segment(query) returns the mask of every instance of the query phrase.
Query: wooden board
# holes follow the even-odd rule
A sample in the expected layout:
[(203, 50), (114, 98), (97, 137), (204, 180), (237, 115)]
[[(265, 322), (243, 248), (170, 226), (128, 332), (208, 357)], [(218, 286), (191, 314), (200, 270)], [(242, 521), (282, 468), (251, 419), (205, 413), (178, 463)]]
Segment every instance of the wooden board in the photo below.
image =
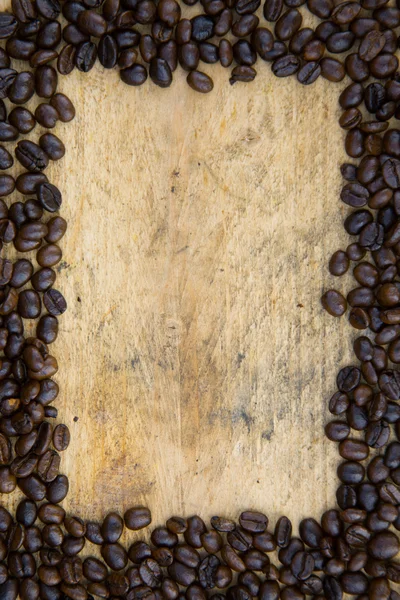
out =
[(293, 80), (274, 79), (267, 64), (260, 64), (254, 84), (228, 86), (229, 72), (217, 67), (208, 69), (215, 81), (215, 91), (205, 98), (189, 89), (179, 71), (170, 90), (160, 90), (150, 83), (137, 90), (124, 85), (116, 74), (97, 67), (87, 75), (76, 72), (60, 81), (59, 89), (70, 97), (78, 110), (76, 120), (53, 130), (67, 144), (66, 158), (48, 168), (48, 177), (62, 189), (64, 200), (62, 213), (70, 224), (62, 245), (64, 255), (57, 282), (69, 303), (54, 350), (60, 364), (59, 420), (69, 425), (73, 439), (61, 465), (70, 480), (70, 494), (64, 506), (82, 516), (100, 518), (106, 511), (140, 503), (150, 505), (156, 525), (173, 514), (236, 515), (246, 507), (265, 510), (272, 520), (284, 512), (296, 522), (303, 517), (318, 514), (335, 503), (337, 452), (334, 444), (325, 440), (323, 428), (328, 419), (327, 402), (334, 389), (337, 370), (351, 359), (350, 345), (354, 335), (346, 320), (336, 321), (323, 312), (319, 299), (323, 288), (347, 285), (330, 277), (326, 266), (332, 252), (349, 243), (341, 225), (346, 211), (339, 199), (341, 180), (338, 166), (344, 161), (343, 136), (337, 124), (337, 97), (343, 86), (320, 81), (306, 89)]

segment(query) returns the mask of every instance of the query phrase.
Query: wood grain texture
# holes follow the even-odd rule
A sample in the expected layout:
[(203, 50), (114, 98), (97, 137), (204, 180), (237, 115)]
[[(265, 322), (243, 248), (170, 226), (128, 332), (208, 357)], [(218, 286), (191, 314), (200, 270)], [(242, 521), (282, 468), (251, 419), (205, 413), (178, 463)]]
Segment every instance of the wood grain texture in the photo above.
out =
[(349, 243), (341, 225), (346, 211), (339, 199), (341, 180), (338, 166), (345, 160), (342, 133), (337, 124), (337, 97), (342, 87), (320, 80), (308, 89), (295, 81), (274, 79), (267, 64), (260, 64), (254, 84), (228, 86), (228, 72), (216, 67), (209, 69), (215, 81), (214, 93), (202, 98), (187, 87), (183, 73), (177, 73), (172, 88), (162, 91), (150, 83), (137, 90), (120, 83), (117, 73), (97, 67), (87, 75), (76, 72), (60, 81), (59, 89), (70, 97), (78, 110), (76, 120), (53, 130), (67, 144), (66, 158), (48, 168), (48, 178), (62, 189), (64, 200), (62, 213), (70, 225), (62, 244), (64, 255), (57, 284), (68, 300), (69, 310), (61, 319), (60, 336), (53, 348), (60, 364), (59, 420), (68, 424), (72, 435), (71, 446), (63, 456), (62, 469), (70, 477), (70, 493), (64, 505), (84, 517), (100, 518), (106, 511), (140, 503), (150, 505), (156, 525), (172, 514), (236, 515), (246, 507), (265, 510), (272, 520), (284, 512), (296, 522), (303, 516), (318, 515), (335, 501), (337, 454), (335, 445), (324, 438), (323, 428), (328, 418), (327, 401), (333, 392), (337, 370), (351, 359), (350, 345), (354, 335), (346, 320), (336, 321), (323, 312), (319, 300), (322, 289), (335, 285), (345, 291), (346, 284), (331, 277), (326, 266), (332, 252)]

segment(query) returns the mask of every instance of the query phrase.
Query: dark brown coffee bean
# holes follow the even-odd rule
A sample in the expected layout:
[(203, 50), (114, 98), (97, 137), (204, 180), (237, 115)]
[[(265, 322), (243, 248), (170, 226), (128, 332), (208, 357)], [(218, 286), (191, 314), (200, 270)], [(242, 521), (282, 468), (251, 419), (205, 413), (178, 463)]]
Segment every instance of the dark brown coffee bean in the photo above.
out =
[(40, 318), (36, 331), (38, 338), (47, 344), (54, 342), (57, 337), (58, 333), (58, 322), (56, 317), (49, 315), (45, 315)]
[(24, 290), (19, 294), (18, 305), (18, 311), (23, 318), (29, 319), (33, 319), (37, 318), (40, 314), (41, 310), (41, 302), (39, 294), (33, 290)]
[(54, 316), (58, 316), (64, 312), (67, 307), (65, 299), (59, 291), (52, 288), (44, 293), (43, 297), (43, 301), (46, 308), (50, 315)]
[(104, 581), (107, 576), (107, 569), (105, 565), (101, 561), (94, 557), (89, 557), (84, 560), (83, 565), (83, 575), (88, 579), (93, 582), (100, 582)]
[(130, 508), (125, 512), (124, 517), (124, 521), (125, 525), (128, 529), (135, 530), (139, 530), (144, 528), (148, 526), (151, 522), (151, 514), (150, 510), (146, 507), (140, 506)]
[(136, 64), (131, 67), (120, 70), (120, 76), (123, 82), (129, 85), (136, 86), (140, 86), (146, 81), (147, 77), (147, 72), (146, 68), (138, 64)]
[(355, 461), (359, 461), (363, 460), (368, 457), (369, 449), (366, 443), (360, 440), (355, 440), (347, 439), (339, 443), (339, 452), (342, 457), (347, 460)]
[(277, 545), (281, 548), (287, 547), (290, 541), (292, 530), (292, 525), (290, 521), (287, 517), (280, 517), (277, 522), (275, 528), (275, 537)]
[(31, 500), (37, 502), (43, 500), (46, 494), (46, 488), (43, 482), (34, 474), (33, 474), (25, 478), (18, 480), (18, 486), (23, 493)]
[(221, 549), (223, 544), (223, 540), (221, 535), (215, 531), (211, 531), (202, 534), (201, 539), (203, 547), (208, 553), (213, 554), (217, 554)]
[(83, 41), (76, 47), (76, 51), (74, 59), (75, 64), (78, 69), (83, 72), (89, 72), (93, 67), (97, 57), (97, 49), (96, 45), (92, 42), (88, 41)]
[(213, 36), (214, 30), (214, 22), (212, 18), (208, 16), (204, 15), (200, 15), (191, 19), (191, 23), (192, 29), (191, 36), (194, 41), (198, 42), (202, 42), (207, 40)]
[(201, 93), (208, 93), (212, 91), (213, 87), (213, 81), (209, 76), (202, 72), (194, 70), (189, 73), (187, 77), (187, 81), (190, 87), (194, 90)]
[(380, 560), (389, 560), (397, 554), (399, 550), (399, 542), (396, 535), (391, 532), (382, 532), (377, 534), (369, 541), (368, 546), (368, 551), (371, 556), (375, 559)]
[(264, 4), (264, 8), (263, 10), (264, 14), (264, 18), (268, 21), (273, 22), (278, 20), (280, 16), (283, 6), (283, 0), (266, 0)]
[(71, 44), (66, 44), (60, 52), (57, 61), (57, 68), (60, 74), (67, 75), (71, 73), (75, 66), (75, 62), (76, 48)]
[(278, 20), (275, 26), (275, 34), (277, 38), (281, 41), (286, 41), (293, 37), (294, 34), (298, 31), (301, 26), (302, 20), (302, 15), (297, 9), (293, 8), (286, 11)]
[(154, 83), (160, 87), (164, 88), (170, 86), (172, 82), (172, 75), (171, 70), (167, 62), (160, 58), (153, 58), (150, 63), (149, 73), (150, 77)]
[(298, 57), (291, 54), (286, 55), (276, 59), (273, 63), (271, 68), (274, 75), (278, 77), (286, 77), (292, 75), (298, 71), (300, 67), (300, 61)]
[(58, 160), (62, 158), (65, 153), (65, 149), (64, 145), (60, 139), (56, 136), (50, 133), (46, 133), (39, 138), (39, 144), (42, 149), (51, 160)]
[(102, 545), (101, 550), (101, 554), (104, 560), (109, 567), (113, 570), (118, 571), (126, 567), (128, 557), (124, 548), (120, 544), (116, 543), (114, 544), (106, 544)]
[(104, 18), (100, 14), (93, 10), (85, 10), (80, 12), (77, 18), (77, 24), (80, 30), (85, 33), (91, 36), (99, 38), (105, 34), (107, 28), (107, 24)]
[(48, 104), (43, 103), (38, 105), (35, 111), (35, 118), (38, 123), (44, 127), (48, 129), (54, 128), (59, 118), (58, 112), (52, 106)]
[(58, 78), (57, 71), (52, 67), (48, 65), (37, 67), (35, 75), (35, 89), (38, 96), (44, 98), (51, 98), (55, 92), (57, 88)]
[(195, 548), (202, 548), (201, 535), (206, 532), (206, 527), (204, 522), (199, 516), (195, 515), (195, 516), (189, 518), (187, 522), (187, 528), (184, 534), (185, 541), (190, 545)]
[(338, 292), (334, 290), (329, 290), (322, 296), (321, 301), (322, 305), (328, 313), (332, 316), (339, 317), (343, 315), (346, 311), (347, 307), (347, 303), (344, 297)]
[(75, 109), (72, 103), (68, 97), (61, 93), (57, 93), (52, 96), (50, 103), (57, 111), (59, 118), (62, 122), (68, 122), (74, 119), (75, 115)]
[(122, 519), (116, 512), (112, 512), (107, 514), (105, 518), (101, 527), (101, 533), (105, 542), (108, 543), (116, 543), (119, 539), (122, 534), (124, 524)]
[(43, 150), (36, 144), (28, 140), (19, 141), (15, 153), (16, 157), (23, 166), (30, 171), (35, 172), (44, 170), (48, 165), (49, 159)]
[(10, 112), (9, 117), (9, 122), (11, 126), (15, 128), (19, 132), (24, 134), (29, 132), (36, 126), (36, 121), (33, 115), (30, 111), (25, 108), (20, 107), (16, 107)]
[(47, 244), (49, 245), (42, 246), (37, 253), (36, 258), (37, 261), (40, 266), (46, 268), (54, 266), (61, 260), (62, 256), (62, 252), (59, 246), (55, 244)]

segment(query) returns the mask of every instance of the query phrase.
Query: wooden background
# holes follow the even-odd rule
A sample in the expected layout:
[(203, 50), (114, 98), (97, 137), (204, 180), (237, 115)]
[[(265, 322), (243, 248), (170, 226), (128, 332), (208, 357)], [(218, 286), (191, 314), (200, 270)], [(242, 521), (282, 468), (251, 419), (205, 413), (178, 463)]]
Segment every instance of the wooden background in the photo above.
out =
[(48, 178), (62, 189), (64, 200), (62, 213), (70, 225), (62, 244), (64, 255), (57, 284), (68, 300), (69, 310), (61, 319), (60, 336), (53, 348), (60, 364), (59, 420), (69, 425), (73, 439), (61, 465), (70, 480), (70, 493), (64, 506), (84, 517), (99, 518), (108, 511), (142, 503), (150, 506), (157, 525), (173, 514), (211, 516), (215, 514), (234, 516), (247, 507), (264, 510), (272, 520), (284, 512), (296, 522), (302, 517), (319, 514), (335, 502), (337, 454), (335, 445), (325, 439), (323, 428), (329, 417), (327, 402), (334, 389), (337, 370), (351, 359), (350, 344), (355, 335), (346, 320), (333, 320), (320, 307), (321, 291), (333, 285), (346, 291), (346, 283), (330, 276), (326, 267), (331, 253), (349, 242), (341, 224), (346, 211), (339, 198), (341, 183), (339, 165), (345, 160), (342, 132), (337, 124), (337, 97), (343, 87), (321, 80), (307, 89), (295, 81), (274, 79), (268, 64), (257, 64), (258, 76), (253, 84), (229, 86), (229, 72), (215, 66), (207, 69), (216, 82), (214, 92), (204, 98), (187, 87), (184, 73), (177, 72), (171, 89), (161, 90), (149, 82), (139, 90), (124, 85), (116, 74), (97, 67), (89, 74), (75, 73), (60, 80), (59, 90), (69, 95), (78, 110), (75, 122), (58, 125), (54, 131), (67, 144), (66, 158), (48, 168)]

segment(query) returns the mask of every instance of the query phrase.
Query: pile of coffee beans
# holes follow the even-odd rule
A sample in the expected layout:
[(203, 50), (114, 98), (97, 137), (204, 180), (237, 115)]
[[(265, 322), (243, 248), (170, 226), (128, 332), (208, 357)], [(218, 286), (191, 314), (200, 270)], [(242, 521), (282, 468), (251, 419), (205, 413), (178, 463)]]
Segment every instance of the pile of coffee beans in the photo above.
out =
[[(9, 494), (17, 488), (23, 497), (13, 515), (0, 506), (0, 600), (89, 600), (93, 598), (139, 600), (252, 600), (301, 600), (305, 598), (340, 600), (347, 594), (360, 600), (400, 600), (395, 588), (400, 582), (399, 540), (400, 522), (400, 387), (400, 339), (400, 128), (400, 75), (397, 54), (400, 30), (400, 0), (263, 0), (187, 0), (184, 6), (173, 0), (12, 0), (12, 13), (0, 13), (0, 409), (0, 493)], [(66, 309), (66, 301), (56, 286), (56, 269), (63, 257), (59, 243), (68, 228), (60, 213), (62, 193), (45, 175), (47, 165), (64, 157), (64, 144), (50, 129), (75, 117), (74, 105), (58, 88), (58, 74), (90, 70), (98, 58), (103, 68), (117, 68), (124, 83), (141, 86), (148, 77), (159, 87), (169, 87), (178, 65), (188, 72), (187, 81), (196, 92), (210, 92), (214, 86), (211, 77), (198, 68), (201, 63), (231, 66), (230, 83), (253, 81), (257, 59), (268, 63), (277, 77), (295, 75), (301, 84), (312, 84), (320, 75), (331, 82), (348, 81), (338, 100), (343, 111), (338, 124), (345, 130), (345, 149), (351, 161), (342, 165), (344, 184), (340, 198), (350, 208), (343, 225), (352, 239), (346, 250), (337, 250), (329, 262), (330, 273), (337, 278), (352, 269), (356, 285), (346, 296), (332, 288), (323, 295), (322, 304), (333, 317), (347, 314), (358, 335), (354, 342), (355, 364), (342, 368), (337, 377), (337, 388), (328, 405), (334, 419), (326, 427), (326, 436), (339, 444), (337, 504), (318, 519), (301, 520), (297, 536), (288, 517), (281, 517), (271, 528), (266, 515), (248, 509), (236, 520), (215, 516), (207, 524), (198, 516), (173, 516), (163, 525), (147, 531), (142, 540), (122, 545), (123, 531), (150, 528), (151, 514), (147, 507), (134, 506), (122, 515), (110, 511), (101, 523), (83, 521), (78, 515), (67, 514), (61, 505), (69, 489), (68, 478), (60, 472), (60, 453), (70, 445), (69, 428), (58, 422), (55, 401), (60, 390), (52, 378), (59, 367), (49, 348), (58, 336), (58, 318)], [(9, 172), (16, 160), (24, 171), (15, 178)], [(10, 260), (9, 243), (14, 245), (18, 257)], [(315, 27), (302, 27), (303, 17), (315, 23)], [(26, 138), (37, 127), (36, 142)]]

